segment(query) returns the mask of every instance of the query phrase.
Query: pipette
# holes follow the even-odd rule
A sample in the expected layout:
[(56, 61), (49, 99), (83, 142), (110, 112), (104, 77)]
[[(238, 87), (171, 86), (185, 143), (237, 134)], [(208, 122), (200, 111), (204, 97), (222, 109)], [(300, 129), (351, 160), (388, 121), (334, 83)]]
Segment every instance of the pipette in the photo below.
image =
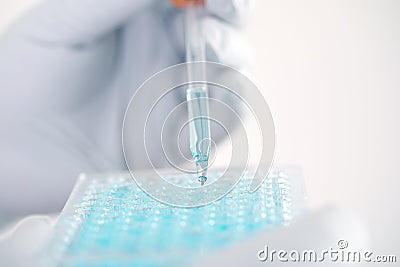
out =
[[(208, 96), (207, 84), (200, 84), (192, 83), (188, 85), (187, 93), (188, 109), (190, 136), (190, 149), (193, 157), (196, 163), (196, 167), (198, 180), (202, 186), (207, 181), (207, 173), (211, 142)], [(186, 62), (203, 62), (204, 64), (193, 66), (188, 63), (188, 81), (194, 81), (200, 79), (205, 82), (205, 41), (202, 34), (200, 23), (200, 19), (204, 12), (203, 4), (196, 4), (197, 1), (193, 1), (185, 9), (186, 14), (185, 23)]]

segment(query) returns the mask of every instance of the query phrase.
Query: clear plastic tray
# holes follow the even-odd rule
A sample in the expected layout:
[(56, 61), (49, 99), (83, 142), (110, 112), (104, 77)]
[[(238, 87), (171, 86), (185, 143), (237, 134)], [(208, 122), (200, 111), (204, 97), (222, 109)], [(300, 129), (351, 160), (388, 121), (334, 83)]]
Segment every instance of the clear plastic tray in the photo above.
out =
[[(195, 262), (199, 262), (203, 256), (241, 241), (252, 236), (258, 232), (288, 224), (298, 214), (305, 209), (305, 196), (301, 172), (295, 168), (280, 168), (272, 171), (259, 189), (254, 193), (249, 193), (246, 189), (246, 184), (251, 178), (245, 176), (232, 191), (220, 200), (209, 205), (197, 208), (184, 208), (174, 207), (160, 203), (150, 197), (137, 187), (129, 173), (115, 174), (81, 175), (55, 227), (55, 234), (50, 242), (45, 261), (53, 266), (187, 266)], [(178, 174), (171, 171), (171, 176)]]

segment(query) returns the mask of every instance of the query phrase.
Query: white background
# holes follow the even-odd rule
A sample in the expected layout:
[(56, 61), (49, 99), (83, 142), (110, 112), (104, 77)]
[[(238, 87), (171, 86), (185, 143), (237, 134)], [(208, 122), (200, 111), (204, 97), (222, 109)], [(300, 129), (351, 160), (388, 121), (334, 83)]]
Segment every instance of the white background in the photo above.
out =
[[(385, 254), (397, 254), (400, 250), (400, 192), (400, 156), (400, 48), (400, 1), (378, 0), (371, 1), (363, 0), (287, 0), (273, 1), (259, 0), (247, 32), (254, 49), (254, 80), (264, 93), (273, 113), (277, 130), (277, 162), (299, 165), (303, 168), (311, 209), (331, 204), (347, 207), (363, 217), (370, 229), (374, 252)], [(0, 33), (15, 17), (39, 0), (0, 0)]]

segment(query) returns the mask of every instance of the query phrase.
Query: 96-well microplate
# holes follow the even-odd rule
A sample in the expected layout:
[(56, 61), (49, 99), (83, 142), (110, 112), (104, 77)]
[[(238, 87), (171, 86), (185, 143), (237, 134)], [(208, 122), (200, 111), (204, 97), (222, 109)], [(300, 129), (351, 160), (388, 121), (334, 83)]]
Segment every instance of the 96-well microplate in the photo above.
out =
[(128, 173), (104, 175), (81, 175), (70, 198), (60, 216), (55, 228), (55, 233), (49, 244), (50, 253), (46, 255), (46, 260), (50, 265), (65, 266), (187, 266), (194, 262), (198, 262), (201, 257), (232, 245), (252, 236), (257, 232), (288, 224), (302, 209), (304, 202), (301, 177), (298, 171), (291, 169), (273, 170), (257, 191), (253, 193), (246, 191), (250, 177), (243, 177), (231, 192), (221, 199), (209, 205), (196, 208), (187, 208), (173, 207), (159, 202), (146, 195), (135, 183)]

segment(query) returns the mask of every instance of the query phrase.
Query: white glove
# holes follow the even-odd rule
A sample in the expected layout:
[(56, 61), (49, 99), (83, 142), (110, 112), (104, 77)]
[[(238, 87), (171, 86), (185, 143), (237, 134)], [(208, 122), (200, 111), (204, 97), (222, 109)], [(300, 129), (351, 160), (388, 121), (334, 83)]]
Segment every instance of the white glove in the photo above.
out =
[(34, 267), (41, 266), (41, 257), (43, 257), (43, 250), (53, 233), (53, 221), (49, 216), (39, 215), (32, 215), (21, 220), (10, 230), (4, 233), (0, 233), (0, 266), (4, 266), (23, 267), (27, 266)]
[[(71, 191), (78, 174), (82, 172), (106, 172), (125, 169), (121, 144), (121, 135), (123, 116), (130, 97), (143, 81), (164, 68), (184, 61), (183, 14), (166, 0), (48, 0), (31, 10), (6, 32), (0, 40), (0, 121), (2, 125), (0, 133), (0, 216), (1, 220), (32, 213), (52, 212), (61, 208)], [(208, 0), (206, 8), (209, 14), (202, 22), (206, 30), (205, 35), (208, 46), (208, 60), (221, 62), (243, 70), (249, 67), (249, 50), (236, 28), (248, 17), (250, 1), (242, 0)]]

